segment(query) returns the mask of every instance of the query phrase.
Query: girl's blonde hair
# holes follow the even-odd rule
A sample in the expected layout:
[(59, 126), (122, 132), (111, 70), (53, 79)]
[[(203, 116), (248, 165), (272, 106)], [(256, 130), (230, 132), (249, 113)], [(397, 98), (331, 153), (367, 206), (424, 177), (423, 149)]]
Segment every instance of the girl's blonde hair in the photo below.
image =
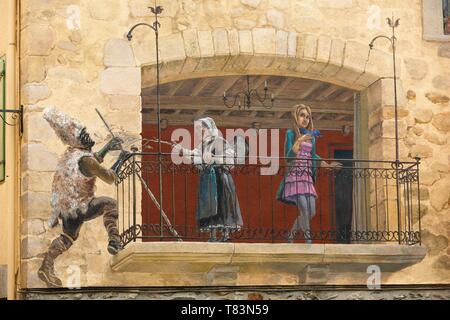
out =
[(300, 126), (297, 121), (298, 117), (298, 116), (302, 110), (306, 110), (310, 116), (310, 120), (307, 127), (307, 130), (311, 131), (315, 129), (314, 128), (312, 117), (312, 112), (310, 107), (306, 105), (302, 104), (298, 104), (294, 106), (293, 105), (292, 113), (293, 119), (292, 123), (293, 129), (296, 135), (297, 138), (300, 133)]

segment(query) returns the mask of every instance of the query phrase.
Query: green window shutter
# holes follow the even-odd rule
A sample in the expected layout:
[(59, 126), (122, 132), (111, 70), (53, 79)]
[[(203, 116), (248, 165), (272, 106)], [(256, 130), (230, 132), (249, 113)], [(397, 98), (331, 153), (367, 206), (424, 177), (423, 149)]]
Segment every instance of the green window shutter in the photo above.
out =
[(1, 111), (6, 109), (6, 83), (5, 79), (6, 67), (6, 63), (4, 58), (0, 58), (0, 117), (1, 115), (0, 122), (0, 182), (5, 181), (5, 130), (6, 125), (5, 123), (6, 117), (6, 113)]

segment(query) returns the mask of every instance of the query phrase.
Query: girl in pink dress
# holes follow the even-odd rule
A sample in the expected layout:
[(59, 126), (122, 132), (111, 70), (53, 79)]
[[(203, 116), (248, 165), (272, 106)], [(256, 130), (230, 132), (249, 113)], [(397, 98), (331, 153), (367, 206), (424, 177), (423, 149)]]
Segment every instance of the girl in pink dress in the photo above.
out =
[(315, 138), (313, 124), (311, 117), (311, 108), (305, 105), (301, 104), (294, 106), (293, 114), (293, 128), (286, 131), (285, 150), (285, 154), (289, 167), (288, 172), (285, 176), (278, 190), (277, 195), (278, 200), (288, 204), (296, 205), (298, 209), (298, 215), (292, 227), (288, 237), (289, 242), (294, 242), (294, 237), (300, 228), (303, 232), (307, 243), (312, 243), (312, 237), (310, 227), (310, 220), (314, 217), (316, 212), (315, 203), (317, 195), (314, 185), (315, 179), (315, 172), (317, 167), (325, 167), (338, 168), (342, 166), (339, 162), (332, 162), (329, 164), (321, 159), (315, 152)]

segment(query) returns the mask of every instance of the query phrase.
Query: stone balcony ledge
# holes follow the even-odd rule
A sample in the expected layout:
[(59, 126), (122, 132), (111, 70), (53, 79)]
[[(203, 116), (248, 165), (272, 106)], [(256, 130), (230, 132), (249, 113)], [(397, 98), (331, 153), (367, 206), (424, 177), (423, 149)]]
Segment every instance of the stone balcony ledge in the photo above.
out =
[(377, 264), (385, 275), (394, 272), (421, 261), (426, 256), (426, 248), (422, 246), (411, 246), (391, 244), (272, 244), (226, 243), (181, 242), (138, 242), (128, 244), (126, 248), (117, 255), (112, 257), (110, 265), (114, 272), (127, 272), (149, 273), (155, 276), (167, 274), (185, 276), (190, 274), (195, 275), (204, 274), (207, 284), (238, 284), (239, 273), (254, 276), (260, 275), (258, 282), (251, 281), (245, 284), (265, 285), (264, 274), (282, 274), (299, 278), (297, 283), (320, 284), (330, 283), (330, 279), (350, 277), (356, 279), (356, 274), (360, 275), (362, 279), (367, 278), (367, 266)]

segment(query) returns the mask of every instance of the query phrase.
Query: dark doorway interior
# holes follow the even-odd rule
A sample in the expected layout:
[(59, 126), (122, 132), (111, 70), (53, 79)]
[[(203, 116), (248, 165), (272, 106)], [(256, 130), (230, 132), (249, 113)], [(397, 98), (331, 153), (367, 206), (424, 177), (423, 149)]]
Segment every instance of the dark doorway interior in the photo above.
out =
[[(336, 243), (350, 243), (350, 235), (353, 209), (352, 202), (353, 179), (349, 171), (344, 169), (337, 173), (334, 181), (336, 218), (336, 228), (337, 230)], [(334, 150), (334, 159), (353, 159), (353, 150)], [(336, 160), (342, 163), (344, 167), (352, 167), (352, 161)]]

